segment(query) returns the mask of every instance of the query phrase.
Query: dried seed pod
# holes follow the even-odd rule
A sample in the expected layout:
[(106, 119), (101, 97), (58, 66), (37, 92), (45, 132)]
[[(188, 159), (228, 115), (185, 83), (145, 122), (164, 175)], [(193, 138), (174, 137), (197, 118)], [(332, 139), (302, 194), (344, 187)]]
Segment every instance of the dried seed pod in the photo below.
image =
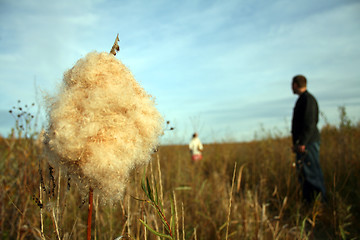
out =
[(86, 192), (90, 187), (94, 189), (95, 194), (100, 193), (105, 200), (115, 200), (120, 199), (130, 170), (136, 165), (148, 162), (151, 154), (158, 144), (158, 137), (163, 134), (163, 121), (162, 117), (155, 107), (154, 99), (138, 84), (129, 70), (112, 54), (92, 52), (77, 62), (74, 67), (64, 73), (63, 83), (58, 94), (52, 97), (48, 97), (48, 115), (49, 123), (45, 137), (45, 144), (52, 165), (63, 167), (72, 179)]

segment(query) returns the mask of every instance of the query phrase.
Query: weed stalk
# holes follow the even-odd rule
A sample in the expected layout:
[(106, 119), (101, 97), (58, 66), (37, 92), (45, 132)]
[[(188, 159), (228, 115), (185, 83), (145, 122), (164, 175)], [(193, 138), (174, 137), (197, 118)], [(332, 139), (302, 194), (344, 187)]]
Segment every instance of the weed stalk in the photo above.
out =
[(90, 186), (89, 191), (89, 200), (88, 211), (87, 228), (87, 240), (91, 240), (91, 228), (92, 218), (93, 202), (93, 190)]

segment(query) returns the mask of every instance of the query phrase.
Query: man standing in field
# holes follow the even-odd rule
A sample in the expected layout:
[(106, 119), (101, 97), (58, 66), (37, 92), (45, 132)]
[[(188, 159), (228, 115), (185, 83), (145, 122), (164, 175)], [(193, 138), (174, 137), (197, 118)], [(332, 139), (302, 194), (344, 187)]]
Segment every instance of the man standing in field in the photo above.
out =
[(199, 138), (197, 133), (194, 133), (191, 140), (189, 144), (189, 149), (192, 157), (192, 161), (195, 162), (199, 161), (203, 158), (202, 157), (203, 146)]
[(317, 126), (319, 115), (319, 111), (318, 104), (314, 96), (307, 91), (307, 81), (305, 77), (301, 75), (296, 75), (292, 81), (292, 87), (293, 93), (299, 95), (299, 97), (294, 107), (291, 133), (292, 131), (293, 149), (294, 153), (296, 153), (296, 165), (299, 175), (299, 180), (302, 185), (303, 191), (303, 197), (308, 203), (312, 202), (317, 194), (321, 193), (323, 202), (326, 200), (323, 176), (319, 160), (320, 134)]

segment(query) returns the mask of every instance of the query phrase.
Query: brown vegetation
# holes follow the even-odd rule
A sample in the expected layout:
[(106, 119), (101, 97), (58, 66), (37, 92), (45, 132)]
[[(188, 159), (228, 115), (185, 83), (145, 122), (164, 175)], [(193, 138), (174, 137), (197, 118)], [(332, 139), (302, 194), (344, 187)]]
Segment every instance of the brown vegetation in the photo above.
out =
[[(141, 181), (145, 173), (153, 190), (158, 189), (159, 207), (168, 221), (174, 220), (175, 226), (172, 233), (174, 239), (349, 239), (360, 235), (360, 218), (359, 211), (360, 193), (358, 189), (360, 165), (360, 154), (358, 150), (360, 143), (360, 126), (342, 120), (342, 124), (337, 127), (328, 125), (322, 129), (321, 163), (323, 168), (329, 201), (325, 206), (317, 202), (311, 206), (307, 206), (302, 203), (295, 170), (291, 167), (294, 157), (290, 149), (290, 139), (269, 134), (265, 139), (244, 143), (219, 143), (205, 145), (204, 160), (196, 164), (192, 164), (186, 145), (161, 146), (148, 166), (135, 168), (127, 185), (123, 200), (111, 205), (101, 205), (98, 198), (94, 198), (93, 239), (114, 239), (121, 236), (125, 239), (159, 239), (145, 228), (140, 219), (159, 232), (166, 232), (155, 208), (148, 202), (135, 199), (147, 199), (141, 187)], [(87, 204), (87, 196), (81, 196), (72, 181), (50, 167), (47, 160), (42, 154), (41, 144), (35, 140), (36, 135), (14, 135), (0, 140), (0, 239), (84, 239), (86, 234)], [(171, 212), (171, 201), (175, 208)]]

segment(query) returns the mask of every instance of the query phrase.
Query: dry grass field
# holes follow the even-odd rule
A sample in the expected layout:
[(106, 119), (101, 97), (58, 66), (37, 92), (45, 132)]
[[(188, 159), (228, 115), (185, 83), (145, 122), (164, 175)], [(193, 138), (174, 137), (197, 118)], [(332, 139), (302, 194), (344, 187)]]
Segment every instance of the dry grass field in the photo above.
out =
[[(320, 204), (317, 200), (311, 207), (302, 203), (295, 170), (292, 166), (294, 156), (290, 150), (291, 142), (289, 137), (280, 137), (270, 133), (264, 139), (241, 143), (217, 143), (205, 145), (204, 157), (202, 161), (195, 164), (191, 162), (187, 147), (183, 145), (161, 146), (147, 166), (141, 166), (134, 170), (128, 182), (123, 200), (110, 205), (101, 204), (101, 199), (94, 197), (94, 208), (92, 226), (92, 239), (161, 239), (142, 224), (141, 220), (156, 231), (170, 235), (165, 224), (169, 224), (172, 239), (360, 239), (360, 191), (358, 187), (360, 182), (360, 125), (349, 122), (343, 114), (340, 126), (328, 125), (322, 129), (321, 162), (324, 174), (328, 197), (328, 204)], [(27, 134), (17, 125), (12, 136), (0, 139), (0, 239), (86, 239), (88, 196), (80, 193), (70, 179), (52, 168), (42, 153), (41, 143), (37, 139), (37, 134)], [(149, 187), (157, 198), (157, 206), (151, 203), (141, 185), (143, 178), (148, 178)]]

